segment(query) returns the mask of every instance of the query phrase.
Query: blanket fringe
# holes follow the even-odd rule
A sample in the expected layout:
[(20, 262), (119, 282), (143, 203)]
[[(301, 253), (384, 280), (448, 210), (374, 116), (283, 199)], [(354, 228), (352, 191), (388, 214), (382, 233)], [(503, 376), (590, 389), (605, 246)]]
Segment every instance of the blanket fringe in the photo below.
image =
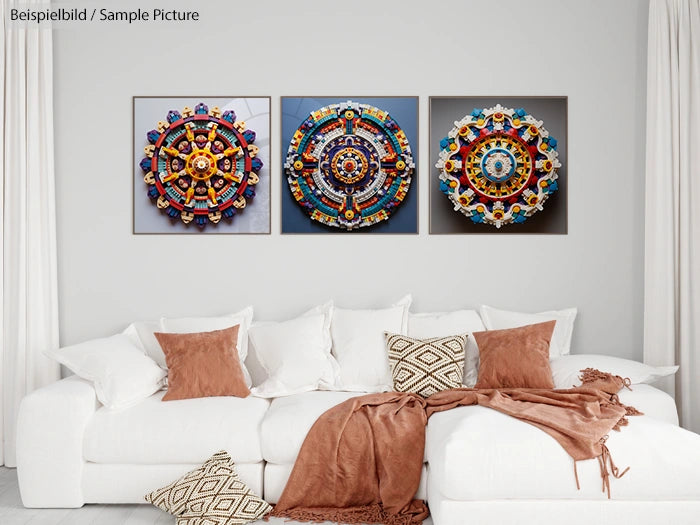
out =
[[(265, 518), (266, 522), (271, 517), (277, 517), (286, 518), (286, 521), (295, 521), (319, 523), (328, 521), (345, 524), (372, 524), (395, 525), (416, 525), (422, 523), (424, 517), (411, 514), (390, 515), (386, 513), (381, 504), (343, 508), (306, 508), (279, 510), (275, 508)], [(427, 507), (425, 511), (427, 516)]]
[(619, 381), (621, 385), (620, 388), (626, 388), (631, 391), (631, 381), (630, 377), (624, 378), (618, 375), (614, 375), (608, 372), (604, 372), (593, 368), (588, 368), (580, 370), (581, 374), (578, 378), (583, 382), (581, 386), (585, 387), (589, 383), (593, 383), (597, 381), (606, 381), (615, 380)]
[(621, 407), (625, 409), (625, 413), (616, 423), (611, 430), (620, 431), (622, 426), (627, 426), (629, 423), (627, 416), (631, 416), (644, 415), (641, 411), (632, 406), (625, 405), (621, 403), (617, 394), (612, 394), (610, 400), (610, 404)]
[(601, 440), (601, 446), (602, 450), (601, 454), (598, 458), (602, 480), (602, 491), (607, 493), (608, 500), (611, 499), (610, 484), (610, 476), (612, 475), (614, 478), (619, 479), (625, 475), (629, 471), (630, 467), (625, 468), (621, 473), (620, 470), (615, 464), (606, 443), (608, 436), (604, 436)]

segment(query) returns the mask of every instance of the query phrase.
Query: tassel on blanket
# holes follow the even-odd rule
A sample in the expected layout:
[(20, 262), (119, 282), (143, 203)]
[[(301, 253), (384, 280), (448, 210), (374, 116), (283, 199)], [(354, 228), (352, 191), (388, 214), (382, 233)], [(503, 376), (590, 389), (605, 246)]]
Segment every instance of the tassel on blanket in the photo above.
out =
[(610, 489), (610, 474), (618, 480), (628, 472), (630, 467), (626, 468), (621, 472), (612, 459), (610, 452), (605, 443), (607, 440), (608, 436), (604, 436), (601, 440), (602, 453), (598, 458), (601, 473), (602, 483), (602, 491), (607, 493), (608, 500), (611, 498)]
[(617, 394), (622, 388), (626, 388), (631, 391), (631, 382), (630, 378), (626, 378), (596, 369), (592, 368), (580, 369), (581, 374), (579, 378), (582, 382), (581, 387), (594, 388), (604, 391), (610, 394)]
[[(607, 493), (608, 499), (611, 499), (610, 483), (610, 477), (611, 475), (617, 479), (619, 479), (625, 475), (630, 469), (630, 467), (626, 468), (621, 472), (612, 459), (611, 453), (605, 443), (607, 442), (608, 436), (604, 436), (600, 441), (602, 451), (598, 459), (602, 482), (602, 491)], [(580, 490), (580, 484), (577, 469), (577, 461), (574, 459), (574, 472), (577, 489)]]
[(640, 411), (632, 406), (625, 405), (621, 403), (617, 394), (612, 394), (610, 399), (612, 405), (620, 406), (625, 409), (625, 415), (620, 418), (612, 429), (616, 431), (620, 431), (622, 426), (627, 426), (629, 423), (627, 416), (632, 416), (645, 415)]

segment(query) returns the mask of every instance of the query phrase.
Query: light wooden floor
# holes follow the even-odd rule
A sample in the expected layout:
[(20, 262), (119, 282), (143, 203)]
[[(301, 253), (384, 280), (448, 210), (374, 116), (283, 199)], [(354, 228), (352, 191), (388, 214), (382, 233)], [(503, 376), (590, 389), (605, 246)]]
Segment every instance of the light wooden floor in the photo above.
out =
[[(175, 518), (151, 505), (87, 505), (79, 509), (27, 509), (22, 506), (17, 481), (16, 470), (0, 467), (0, 525), (101, 525), (171, 525), (175, 523)], [(269, 522), (259, 521), (257, 525), (292, 525), (297, 522), (287, 522), (278, 518), (272, 518)], [(430, 517), (423, 525), (433, 525)]]

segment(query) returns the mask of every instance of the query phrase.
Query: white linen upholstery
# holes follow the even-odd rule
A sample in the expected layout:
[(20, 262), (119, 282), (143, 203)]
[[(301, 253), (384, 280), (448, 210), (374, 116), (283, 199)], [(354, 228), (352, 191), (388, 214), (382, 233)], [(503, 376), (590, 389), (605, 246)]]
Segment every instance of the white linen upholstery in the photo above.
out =
[(667, 393), (653, 386), (645, 384), (631, 385), (632, 391), (624, 388), (618, 393), (618, 397), (623, 404), (635, 407), (649, 417), (677, 426), (679, 423), (679, 418), (677, 408), (674, 399)]
[[(177, 479), (184, 474), (200, 466), (202, 463), (192, 464), (169, 464), (151, 465), (107, 464), (86, 463), (83, 470), (82, 489), (85, 503), (144, 503), (144, 495)], [(236, 470), (242, 480), (258, 495), (262, 496), (264, 462), (256, 463), (236, 463)]]
[(83, 451), (85, 460), (98, 463), (119, 464), (201, 464), (215, 452), (223, 449), (229, 451), (235, 462), (252, 463), (262, 461), (259, 428), (269, 404), (267, 400), (250, 396), (246, 398), (228, 397), (213, 397), (161, 402), (164, 392), (158, 392), (135, 407), (119, 412), (110, 411), (100, 408), (91, 419), (85, 431)]
[(266, 461), (279, 464), (293, 464), (300, 450), (302, 444), (308, 432), (319, 416), (329, 409), (348, 399), (365, 394), (352, 392), (313, 391), (274, 399), (260, 426), (262, 456)]
[[(81, 488), (83, 461), (82, 443), (86, 426), (99, 405), (92, 384), (74, 375), (35, 391), (24, 398), (21, 404), (17, 424), (17, 460), (19, 488), (24, 506), (30, 508), (63, 507), (76, 508), (84, 504)], [(113, 439), (119, 440), (124, 436), (116, 435)]]
[(490, 525), (589, 525), (593, 524), (636, 525), (700, 525), (700, 501), (632, 501), (602, 500), (594, 501), (586, 500), (580, 501), (547, 499), (543, 500), (520, 500), (456, 501), (440, 497), (433, 489), (431, 481), (428, 488), (429, 496), (428, 502), (433, 521), (437, 525), (463, 525), (467, 524)]
[[(581, 489), (577, 490), (571, 458), (556, 440), (538, 428), (491, 409), (478, 406), (468, 406), (436, 414), (429, 420), (426, 439), (426, 452), (436, 489), (446, 498), (463, 501), (499, 499), (606, 499), (606, 494), (601, 491), (601, 479), (597, 460), (581, 461), (577, 466)], [(630, 470), (623, 478), (610, 481), (614, 500), (700, 500), (700, 436), (649, 416), (629, 417), (629, 424), (619, 432), (610, 432), (607, 444), (616, 465), (623, 469), (629, 466)]]
[[(278, 465), (278, 464), (267, 463), (265, 466), (264, 479), (264, 498), (268, 503), (273, 504), (277, 503), (285, 487), (293, 468), (293, 464)], [(427, 499), (427, 465), (423, 464), (422, 475), (419, 487), (414, 498), (423, 500)]]

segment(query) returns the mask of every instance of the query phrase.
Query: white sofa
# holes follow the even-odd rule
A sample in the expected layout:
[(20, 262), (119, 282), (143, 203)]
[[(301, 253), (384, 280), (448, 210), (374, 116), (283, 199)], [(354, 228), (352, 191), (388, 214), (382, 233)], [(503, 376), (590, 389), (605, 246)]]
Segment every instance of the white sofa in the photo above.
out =
[[(130, 408), (115, 411), (101, 405), (91, 382), (72, 376), (27, 395), (19, 410), (17, 445), (18, 478), (22, 500), (26, 507), (79, 507), (88, 503), (145, 503), (144, 494), (169, 483), (224, 448), (230, 453), (244, 482), (273, 505), (279, 499), (305, 437), (314, 422), (326, 410), (362, 392), (316, 390), (272, 399), (217, 397), (161, 402), (162, 390)], [(620, 400), (646, 413), (632, 418), (622, 432), (611, 432), (607, 444), (618, 467), (631, 469), (622, 479), (611, 479), (612, 500), (603, 491), (597, 459), (578, 463), (581, 488), (577, 491), (572, 460), (553, 438), (532, 425), (480, 406), (461, 407), (433, 415), (427, 425), (423, 476), (416, 497), (427, 500), (435, 525), (479, 524), (588, 525), (592, 522), (643, 525), (673, 524), (700, 525), (700, 436), (679, 427), (675, 402), (670, 396), (648, 384), (634, 384), (632, 391), (622, 390)], [(472, 330), (484, 329), (477, 314), (469, 310), (454, 314), (411, 314), (407, 332), (415, 337), (431, 337), (431, 332), (449, 333), (473, 320)], [(592, 356), (571, 356), (575, 366), (561, 368), (553, 361), (553, 375), (568, 387), (580, 368), (612, 366), (612, 361), (587, 362)], [(256, 386), (267, 378), (254, 352), (249, 352), (244, 362)], [(567, 330), (558, 341), (568, 346), (575, 310), (557, 312)], [(625, 371), (609, 371), (631, 376), (646, 365), (637, 364)], [(151, 357), (165, 363), (157, 343)], [(637, 382), (646, 383), (655, 377), (640, 378)]]
[[(143, 503), (144, 494), (175, 479), (221, 449), (229, 450), (244, 481), (271, 503), (277, 502), (305, 436), (315, 419), (328, 408), (360, 393), (315, 391), (269, 400), (254, 398), (207, 398), (161, 403), (162, 391), (133, 408), (116, 412), (101, 406), (90, 383), (73, 376), (31, 393), (21, 404), (18, 426), (18, 475), (23, 504), (28, 507), (79, 507), (87, 503)], [(636, 385), (633, 392), (622, 392), (623, 402), (634, 404), (647, 415), (631, 418), (629, 427), (611, 434), (608, 444), (619, 467), (632, 466), (626, 477), (612, 481), (612, 501), (602, 493), (597, 460), (582, 462), (577, 466), (582, 489), (576, 490), (571, 460), (557, 442), (535, 427), (483, 407), (463, 407), (435, 415), (428, 421), (424, 473), (417, 497), (427, 499), (435, 525), (529, 523), (541, 524), (577, 523), (691, 524), (700, 522), (700, 436), (678, 428), (674, 400), (650, 385)]]

